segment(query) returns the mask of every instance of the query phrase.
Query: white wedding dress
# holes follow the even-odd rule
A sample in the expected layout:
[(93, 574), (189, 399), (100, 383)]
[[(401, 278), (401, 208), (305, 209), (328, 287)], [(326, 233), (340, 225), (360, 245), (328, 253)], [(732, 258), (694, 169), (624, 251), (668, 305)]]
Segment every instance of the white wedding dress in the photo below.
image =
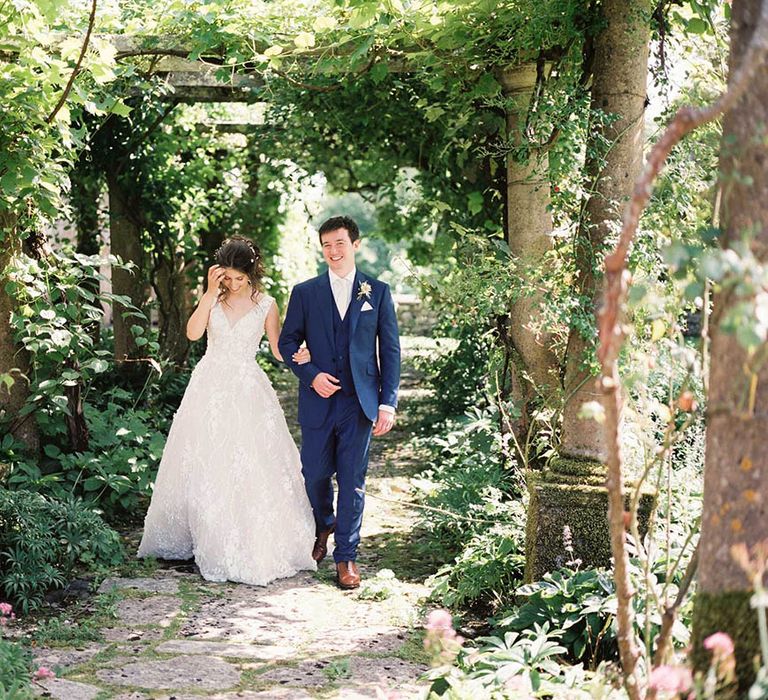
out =
[(207, 351), (195, 367), (169, 432), (137, 556), (184, 560), (194, 556), (202, 576), (209, 581), (232, 581), (259, 585), (306, 570), (317, 569), (311, 553), (315, 532), (314, 521), (304, 486), (299, 455), (273, 387), (255, 359), (263, 334), (266, 315), (274, 300), (263, 294), (256, 305), (232, 325), (218, 302), (212, 307), (209, 318)]

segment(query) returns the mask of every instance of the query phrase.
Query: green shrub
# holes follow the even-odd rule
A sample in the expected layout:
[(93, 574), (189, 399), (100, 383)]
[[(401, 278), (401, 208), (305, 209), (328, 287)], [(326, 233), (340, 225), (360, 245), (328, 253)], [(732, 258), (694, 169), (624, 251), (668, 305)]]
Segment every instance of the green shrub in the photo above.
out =
[(433, 390), (432, 406), (439, 415), (445, 417), (462, 415), (469, 407), (485, 404), (485, 388), (489, 371), (489, 364), (488, 360), (491, 349), (490, 336), (481, 329), (471, 326), (464, 326), (452, 335), (458, 340), (458, 344), (446, 352), (418, 359), (416, 363), (419, 370), (424, 373), (426, 382)]
[[(564, 568), (544, 575), (542, 580), (519, 587), (514, 593), (526, 600), (509, 614), (497, 620), (497, 627), (502, 630), (524, 631), (535, 625), (549, 624), (562, 631), (559, 641), (566, 648), (571, 661), (582, 662), (594, 670), (602, 661), (618, 659), (617, 625), (615, 620), (617, 609), (617, 600), (612, 572), (601, 569), (577, 570)], [(645, 601), (642, 596), (634, 596), (635, 631), (641, 640), (650, 633), (650, 639), (655, 639), (661, 627), (661, 614), (654, 608), (650, 615), (646, 614)], [(635, 590), (646, 590), (649, 585), (653, 588), (653, 595), (661, 598), (663, 584), (651, 569), (646, 580), (644, 568), (637, 559), (630, 559), (630, 573)], [(683, 621), (688, 613), (684, 610), (672, 629), (672, 640), (679, 649), (689, 643), (690, 634)], [(673, 599), (677, 592), (676, 586), (670, 582), (668, 594)]]
[(471, 532), (462, 550), (452, 562), (443, 566), (427, 583), (432, 586), (431, 597), (447, 607), (455, 609), (482, 606), (494, 609), (507, 601), (522, 579), (525, 561), (525, 512), (522, 503), (514, 501), (500, 506), (496, 512), (488, 515), (500, 518), (500, 522), (485, 529)]
[(5, 457), (12, 467), (7, 482), (12, 487), (38, 491), (58, 499), (68, 499), (72, 493), (93, 503), (111, 520), (136, 510), (148, 500), (165, 443), (165, 420), (147, 409), (133, 408), (133, 396), (123, 389), (113, 388), (100, 397), (100, 406), (85, 403), (84, 410), (90, 433), (88, 451), (72, 453), (62, 450), (67, 437), (55, 431), (64, 431), (61, 422), (53, 419), (47, 427), (41, 461), (32, 461), (17, 451)]
[(616, 658), (618, 649), (614, 623), (616, 610), (615, 586), (610, 573), (602, 570), (575, 571), (568, 569), (562, 569), (545, 575), (543, 580), (517, 588), (516, 594), (528, 599), (511, 614), (499, 621), (499, 627), (506, 630), (523, 631), (535, 625), (547, 623), (563, 630), (560, 641), (574, 661), (583, 661), (594, 668), (599, 660)]
[(34, 698), (30, 685), (31, 656), (26, 648), (14, 642), (0, 638), (0, 698), (7, 700), (25, 700)]
[(439, 555), (445, 565), (429, 580), (433, 587), (432, 596), (448, 607), (496, 608), (509, 600), (509, 594), (522, 580), (525, 543), (525, 512), (513, 464), (508, 467), (502, 462), (497, 413), (492, 409), (470, 411), (460, 420), (447, 421), (427, 442), (432, 453), (430, 468), (413, 482), (422, 489), (421, 502), (431, 509), (423, 511), (421, 526), (426, 532), (430, 551)]
[[(27, 649), (18, 644), (0, 637), (0, 697), (4, 700), (24, 700), (33, 697), (30, 688), (30, 672), (31, 658)], [(12, 607), (3, 601), (0, 605), (0, 632), (15, 618)]]
[(0, 592), (25, 613), (41, 604), (46, 590), (62, 586), (80, 564), (87, 567), (117, 565), (124, 557), (118, 534), (106, 525), (98, 514), (81, 501), (72, 497), (59, 501), (44, 495), (24, 490), (11, 491), (0, 487)]

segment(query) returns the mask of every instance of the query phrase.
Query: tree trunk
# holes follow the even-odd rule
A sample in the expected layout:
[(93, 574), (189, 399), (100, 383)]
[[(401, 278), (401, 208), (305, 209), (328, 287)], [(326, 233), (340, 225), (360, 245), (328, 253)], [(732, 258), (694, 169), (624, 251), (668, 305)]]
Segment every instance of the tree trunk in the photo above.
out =
[[(735, 640), (739, 692), (744, 693), (755, 679), (753, 660), (759, 649), (756, 612), (750, 608), (750, 582), (731, 557), (731, 546), (744, 542), (748, 547), (768, 538), (768, 515), (766, 511), (768, 444), (768, 364), (765, 360), (768, 344), (763, 343), (754, 354), (747, 353), (733, 334), (724, 332), (719, 325), (725, 316), (740, 305), (754, 300), (755, 292), (730, 290), (716, 294), (711, 321), (711, 352), (702, 525), (699, 561), (699, 588), (694, 607), (694, 662), (700, 670), (708, 667), (711, 654), (702, 648), (703, 639), (717, 631), (728, 632)], [(725, 183), (721, 219), (724, 231), (723, 247), (737, 246), (747, 235), (753, 255), (765, 265), (768, 259), (768, 69), (757, 70), (748, 91), (724, 118), (720, 160), (721, 181)], [(729, 73), (733, 77), (758, 23), (761, 10), (760, 0), (733, 0)]]
[(183, 251), (178, 251), (174, 254), (164, 248), (166, 255), (159, 262), (154, 274), (153, 286), (157, 295), (160, 327), (159, 332), (160, 354), (178, 366), (183, 365), (186, 360), (189, 349), (189, 341), (186, 335), (186, 323), (190, 315), (188, 287), (186, 273), (187, 266), (183, 256)]
[[(144, 264), (144, 253), (141, 236), (139, 203), (126, 191), (115, 169), (109, 169), (106, 174), (109, 196), (110, 218), (110, 248), (113, 255), (119, 256), (124, 263), (133, 263), (136, 267), (132, 270), (112, 268), (112, 293), (129, 297), (132, 305), (142, 311), (146, 311), (147, 289), (143, 276)], [(128, 374), (141, 373), (136, 364), (129, 361), (140, 357), (141, 353), (131, 329), (135, 325), (147, 328), (147, 320), (139, 317), (134, 312), (120, 304), (115, 304), (113, 308), (113, 318), (115, 353), (117, 364), (124, 363), (123, 370)]]
[[(521, 272), (528, 266), (539, 264), (552, 246), (552, 221), (550, 211), (550, 188), (547, 154), (533, 151), (525, 161), (512, 154), (507, 159), (507, 216), (506, 221), (507, 241), (513, 258), (519, 262)], [(531, 329), (538, 319), (542, 296), (535, 292), (517, 297), (510, 310), (509, 339), (521, 361), (527, 378), (524, 382), (526, 402), (537, 395), (547, 397), (556, 392), (559, 385), (559, 362), (552, 348), (552, 337), (545, 332), (538, 333)], [(507, 138), (512, 148), (523, 145), (525, 137), (523, 131), (538, 72), (534, 63), (504, 69), (498, 76), (504, 92), (511, 105), (507, 109)]]
[[(594, 123), (587, 146), (588, 159), (585, 165), (591, 192), (575, 242), (576, 267), (578, 273), (576, 291), (591, 318), (591, 328), (596, 329), (595, 310), (600, 292), (598, 271), (602, 266), (605, 248), (612, 231), (620, 227), (622, 209), (642, 168), (643, 125), (650, 32), (648, 0), (606, 0), (603, 5), (604, 29), (595, 37), (595, 55), (591, 105)], [(526, 578), (533, 580), (575, 558), (585, 567), (610, 565), (610, 553), (604, 461), (606, 454), (603, 431), (595, 424), (577, 417), (582, 405), (589, 401), (601, 401), (590, 367), (596, 339), (596, 330), (587, 338), (575, 327), (570, 331), (565, 360), (564, 403), (559, 455), (542, 474), (533, 475), (530, 481), (531, 495), (527, 533)], [(641, 499), (640, 527), (645, 531), (654, 498), (649, 493)], [(563, 544), (566, 526), (573, 551), (569, 554)]]
[(13, 214), (0, 214), (0, 376), (10, 375), (14, 381), (10, 387), (0, 382), (0, 419), (5, 424), (10, 425), (10, 432), (17, 439), (24, 443), (32, 454), (39, 452), (40, 442), (37, 424), (33, 414), (18, 418), (18, 412), (25, 404), (29, 393), (29, 384), (27, 378), (31, 371), (29, 354), (16, 344), (10, 318), (16, 302), (6, 291), (7, 269), (13, 256), (20, 252), (21, 244), (18, 240), (16, 227), (17, 219)]

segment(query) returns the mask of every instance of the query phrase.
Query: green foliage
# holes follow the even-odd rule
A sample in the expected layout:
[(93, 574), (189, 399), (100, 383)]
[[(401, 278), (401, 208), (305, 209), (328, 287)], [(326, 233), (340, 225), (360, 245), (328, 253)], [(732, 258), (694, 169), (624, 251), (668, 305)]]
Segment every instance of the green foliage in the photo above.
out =
[(519, 485), (509, 467), (504, 466), (501, 454), (501, 439), (498, 433), (498, 415), (489, 409), (482, 411), (474, 409), (462, 419), (444, 423), (442, 430), (427, 441), (432, 453), (429, 468), (413, 483), (422, 490), (421, 501), (433, 510), (424, 511), (421, 524), (426, 531), (430, 552), (439, 556), (446, 563), (431, 580), (433, 597), (450, 607), (476, 606), (482, 608), (495, 608), (521, 579), (524, 560), (524, 509), (519, 497)]
[(457, 331), (458, 343), (437, 339), (438, 346), (447, 342), (453, 345), (451, 349), (428, 356), (418, 357), (417, 368), (424, 373), (425, 379), (434, 392), (433, 404), (439, 417), (446, 417), (461, 415), (466, 409), (486, 403), (485, 391), (489, 369), (487, 361), (483, 361), (491, 350), (491, 342), (488, 334), (482, 334), (481, 329), (474, 325), (466, 325)]
[(613, 697), (608, 683), (598, 676), (589, 677), (581, 667), (562, 664), (560, 660), (566, 649), (559, 643), (563, 631), (544, 623), (522, 632), (508, 632), (503, 635), (479, 638), (477, 646), (466, 646), (462, 649), (454, 666), (441, 666), (426, 674), (426, 679), (431, 681), (429, 700), (476, 700), (530, 697)]
[[(563, 632), (559, 638), (571, 661), (581, 662), (594, 670), (601, 662), (618, 658), (617, 626), (615, 620), (617, 605), (614, 582), (610, 571), (598, 569), (583, 570), (564, 568), (544, 575), (543, 580), (521, 586), (515, 592), (515, 596), (525, 599), (510, 614), (497, 618), (497, 626), (502, 630), (524, 631), (534, 625), (551, 624)], [(656, 562), (647, 576), (639, 559), (632, 559), (630, 573), (636, 589), (646, 594), (634, 598), (636, 634), (650, 644), (661, 628), (661, 614), (649, 603), (651, 595), (663, 599), (663, 591), (672, 598), (678, 590), (673, 582), (665, 587), (662, 573), (655, 570), (663, 568), (663, 562)], [(685, 624), (679, 620), (673, 626), (673, 640), (678, 649), (689, 643), (690, 633)], [(683, 609), (683, 619), (690, 623), (690, 605)]]
[[(66, 167), (73, 160), (76, 149), (82, 146), (85, 134), (75, 123), (86, 113), (100, 117), (110, 113), (128, 113), (128, 108), (110, 88), (120, 70), (115, 63), (115, 52), (106, 40), (94, 37), (71, 89), (65, 96), (63, 91), (80, 53), (88, 15), (82, 8), (66, 0), (54, 0), (46, 3), (22, 3), (3, 5), (0, 26), (0, 42), (3, 46), (2, 73), (0, 92), (4, 108), (0, 117), (0, 211), (27, 218), (31, 203), (33, 221), (38, 210), (53, 218), (59, 212), (61, 191), (66, 183)], [(52, 42), (51, 36), (63, 33), (62, 41)], [(8, 231), (0, 231), (1, 239)]]
[(35, 641), (39, 644), (48, 646), (54, 644), (63, 644), (74, 645), (103, 640), (103, 635), (98, 627), (93, 621), (77, 622), (63, 619), (59, 617), (41, 620), (35, 633)]
[(515, 592), (518, 596), (525, 597), (526, 601), (511, 615), (499, 620), (499, 628), (522, 631), (534, 625), (548, 622), (563, 631), (561, 641), (572, 660), (583, 661), (594, 668), (599, 660), (617, 658), (617, 645), (614, 624), (616, 609), (615, 588), (610, 572), (599, 570), (573, 571), (566, 568), (546, 575), (541, 581), (519, 587)]
[(45, 592), (51, 588), (63, 586), (70, 575), (80, 566), (90, 567), (118, 564), (123, 557), (122, 547), (117, 533), (107, 527), (97, 513), (78, 500), (72, 498), (62, 501), (24, 490), (11, 491), (0, 487), (0, 588), (4, 596), (24, 612), (37, 608), (42, 602)]
[(453, 561), (443, 566), (427, 581), (432, 587), (431, 596), (445, 606), (455, 609), (463, 609), (480, 606), (496, 608), (504, 602), (522, 579), (525, 560), (525, 510), (519, 501), (495, 501), (486, 491), (482, 511), (484, 517), (498, 522), (483, 529), (473, 523), (467, 530), (467, 534), (460, 551)]
[(114, 388), (102, 394), (97, 405), (85, 404), (85, 415), (89, 428), (89, 448), (81, 452), (64, 452), (58, 445), (64, 436), (51, 432), (46, 433), (50, 442), (44, 446), (44, 456), (38, 463), (21, 454), (12, 462), (8, 484), (14, 487), (39, 491), (64, 500), (70, 494), (75, 494), (96, 505), (112, 519), (133, 513), (149, 499), (152, 485), (165, 443), (166, 419), (151, 408), (133, 408), (134, 398), (128, 391)]
[[(6, 420), (18, 420), (33, 412), (42, 437), (43, 453), (38, 460), (23, 452), (8, 434), (0, 444), (1, 459), (8, 465), (7, 482), (13, 487), (39, 491), (65, 502), (74, 494), (94, 503), (113, 516), (130, 512), (150, 493), (152, 479), (161, 456), (170, 412), (164, 395), (170, 392), (175, 406), (179, 389), (169, 376), (144, 400), (151, 405), (136, 407), (141, 398), (112, 386), (112, 351), (98, 328), (102, 315), (100, 303), (118, 300), (113, 294), (96, 294), (99, 282), (99, 257), (61, 253), (53, 253), (44, 260), (18, 259), (8, 287), (19, 303), (11, 318), (18, 339), (32, 357), (31, 393), (19, 416), (7, 416)], [(72, 420), (80, 401), (87, 441), (75, 450), (65, 419)], [(155, 355), (158, 346), (152, 334), (135, 325), (138, 345)]]
[(31, 700), (34, 696), (30, 685), (31, 655), (25, 647), (12, 641), (0, 638), (0, 697), (9, 700)]
[(358, 595), (358, 599), (365, 600), (380, 601), (385, 600), (396, 594), (399, 584), (394, 572), (389, 569), (383, 569), (378, 571), (373, 578), (367, 578)]
[[(18, 416), (3, 416), (5, 420), (20, 418), (33, 412), (43, 430), (49, 425), (59, 425), (64, 414), (72, 416), (74, 408), (69, 395), (72, 389), (88, 384), (98, 375), (106, 372), (111, 368), (110, 350), (96, 346), (95, 331), (103, 315), (100, 304), (118, 301), (131, 307), (127, 300), (108, 293), (97, 294), (100, 277), (99, 266), (103, 261), (97, 256), (85, 256), (77, 254), (53, 253), (41, 261), (20, 257), (15, 261), (5, 291), (15, 298), (18, 307), (12, 312), (11, 321), (17, 340), (30, 354), (33, 373), (28, 379), (31, 388), (30, 397)], [(145, 338), (137, 338), (144, 346), (150, 342)]]

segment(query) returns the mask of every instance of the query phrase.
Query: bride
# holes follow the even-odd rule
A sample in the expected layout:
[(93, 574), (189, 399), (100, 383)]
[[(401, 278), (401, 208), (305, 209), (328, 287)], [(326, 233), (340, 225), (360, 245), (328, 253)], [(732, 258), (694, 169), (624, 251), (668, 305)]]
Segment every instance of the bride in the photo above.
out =
[[(282, 360), (278, 350), (279, 318), (275, 301), (261, 290), (262, 265), (258, 249), (247, 239), (237, 236), (227, 240), (216, 253), (216, 264), (209, 269), (207, 290), (187, 323), (187, 337), (196, 341), (208, 330), (207, 351), (195, 368), (169, 432), (137, 556), (170, 559), (195, 559), (202, 576), (209, 581), (231, 581), (263, 585), (275, 579), (317, 568), (311, 553), (316, 528), (301, 474), (300, 458), (272, 385), (254, 358), (265, 330), (275, 358)], [(309, 353), (304, 349), (293, 358), (298, 362), (309, 362)]]

